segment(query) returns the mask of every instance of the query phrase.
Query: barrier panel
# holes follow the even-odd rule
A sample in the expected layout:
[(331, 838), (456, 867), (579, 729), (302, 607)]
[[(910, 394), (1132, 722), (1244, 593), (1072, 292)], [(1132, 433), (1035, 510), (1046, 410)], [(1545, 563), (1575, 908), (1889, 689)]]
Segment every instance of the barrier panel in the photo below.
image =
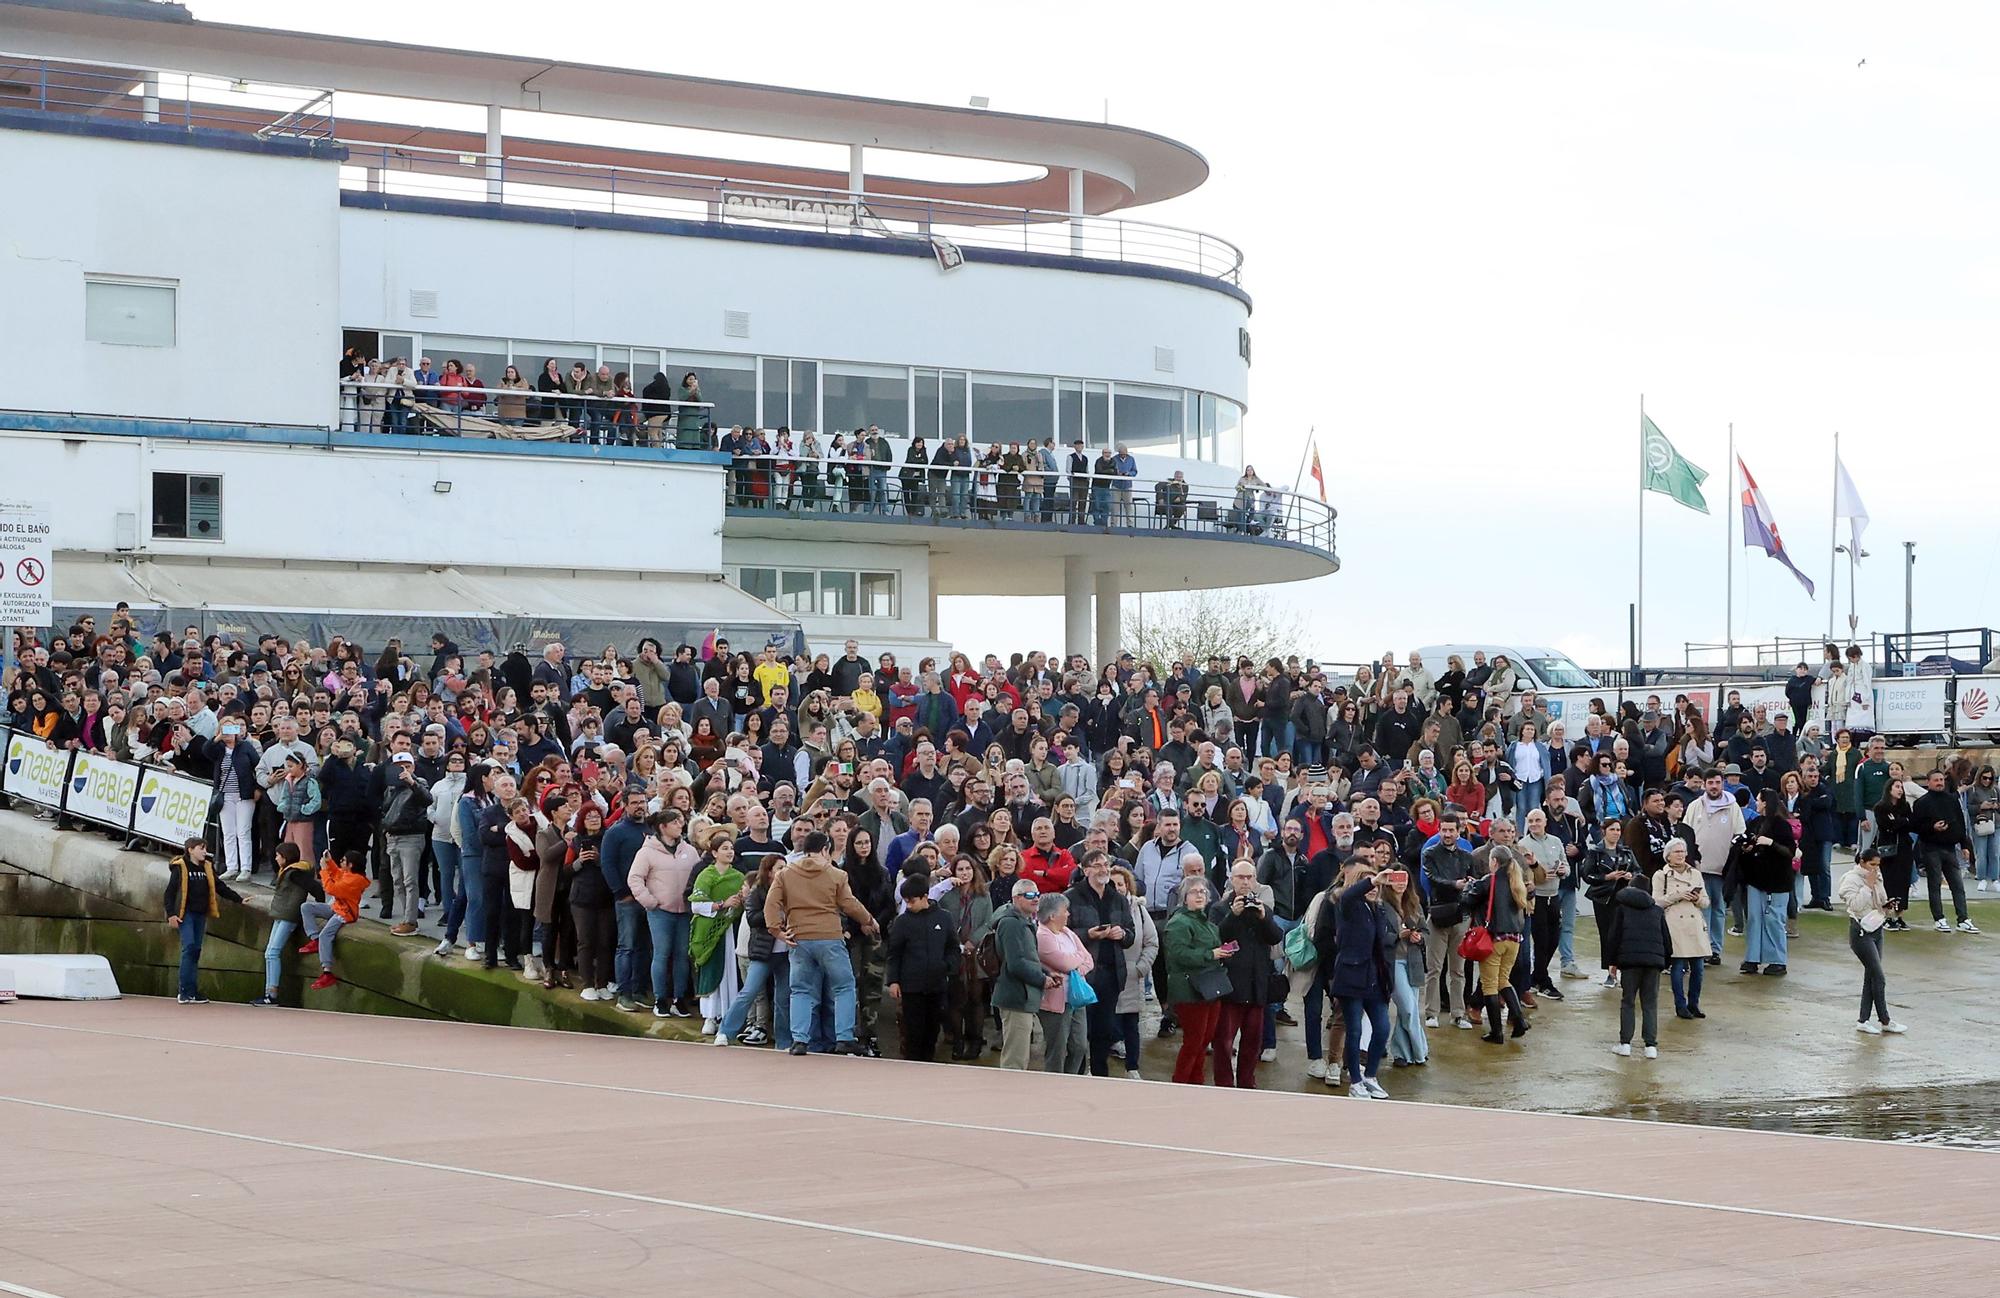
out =
[(1874, 684), (1875, 712), (1875, 729), (1886, 734), (1919, 734), (1944, 733), (1950, 711), (1947, 698), (1948, 689), (1954, 678), (1941, 676), (1885, 678)]
[(7, 795), (60, 811), (72, 755), (69, 751), (57, 749), (31, 734), (15, 731), (8, 734), (4, 763), (5, 777), (4, 790)]
[(139, 782), (131, 822), (132, 833), (178, 849), (186, 839), (203, 836), (208, 822), (212, 785), (167, 770), (145, 769)]
[(97, 753), (78, 751), (73, 756), (64, 793), (63, 809), (66, 814), (122, 830), (129, 828), (134, 799), (145, 768)]
[(2000, 676), (1982, 675), (1955, 677), (1955, 693), (1952, 730), (1958, 734), (1985, 734), (2000, 730)]

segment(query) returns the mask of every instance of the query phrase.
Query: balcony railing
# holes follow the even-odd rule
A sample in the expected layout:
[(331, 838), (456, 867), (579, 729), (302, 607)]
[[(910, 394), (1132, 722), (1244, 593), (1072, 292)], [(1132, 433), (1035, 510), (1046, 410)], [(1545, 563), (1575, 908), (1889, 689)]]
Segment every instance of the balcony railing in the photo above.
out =
[(345, 431), (371, 433), (705, 450), (712, 449), (708, 429), (713, 403), (650, 399), (638, 396), (548, 392), (488, 386), (400, 383), (372, 377), (344, 380), (340, 386), (340, 428)]
[(1323, 501), (1266, 484), (1217, 490), (1172, 479), (1153, 481), (1122, 475), (1011, 472), (993, 465), (952, 466), (916, 465), (859, 458), (779, 454), (734, 456), (730, 470), (728, 509), (740, 516), (848, 517), (963, 526), (986, 525), (1074, 531), (1125, 529), (1295, 543), (1330, 555), (1335, 552), (1335, 510)]
[(0, 109), (15, 109), (193, 129), (200, 128), (246, 133), (264, 137), (281, 136), (325, 140), (334, 136), (331, 90), (277, 85), (96, 62), (76, 63), (0, 53)]
[(546, 159), (348, 142), (349, 158), (341, 175), (344, 188), (460, 200), (657, 217), (713, 224), (799, 230), (863, 240), (946, 241), (961, 246), (1163, 267), (1238, 285), (1241, 279), (1242, 252), (1230, 242), (1201, 232), (1156, 223), (900, 195), (795, 186), (696, 173), (682, 173)]

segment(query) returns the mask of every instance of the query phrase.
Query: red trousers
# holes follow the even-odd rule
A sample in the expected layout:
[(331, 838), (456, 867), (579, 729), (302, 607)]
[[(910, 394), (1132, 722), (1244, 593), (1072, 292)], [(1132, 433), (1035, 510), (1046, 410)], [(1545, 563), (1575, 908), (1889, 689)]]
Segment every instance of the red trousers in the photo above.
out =
[(1187, 1002), (1173, 1006), (1182, 1030), (1182, 1038), (1172, 1078), (1172, 1082), (1199, 1085), (1204, 1083), (1206, 1052), (1214, 1037), (1220, 1002)]
[(1212, 1041), (1213, 1076), (1215, 1086), (1254, 1089), (1256, 1071), (1262, 1046), (1265, 1006), (1224, 1001), (1214, 1006), (1218, 1013)]

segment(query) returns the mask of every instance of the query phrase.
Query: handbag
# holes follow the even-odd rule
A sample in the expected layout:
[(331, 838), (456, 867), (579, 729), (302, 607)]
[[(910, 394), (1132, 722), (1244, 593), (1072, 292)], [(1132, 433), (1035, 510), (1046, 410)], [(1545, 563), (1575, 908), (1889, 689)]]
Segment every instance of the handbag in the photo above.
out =
[(1318, 952), (1307, 926), (1301, 923), (1286, 933), (1283, 944), (1283, 955), (1292, 971), (1304, 971), (1312, 969), (1318, 961)]
[(1491, 878), (1488, 906), (1485, 918), (1481, 924), (1470, 927), (1459, 944), (1458, 953), (1462, 958), (1478, 963), (1492, 955), (1495, 943), (1490, 931), (1490, 925), (1499, 883), (1496, 875)]
[(1097, 1003), (1099, 997), (1079, 969), (1073, 969), (1067, 974), (1066, 997), (1066, 1006), (1070, 1009), (1088, 1006)]
[(1232, 983), (1227, 969), (1220, 964), (1197, 971), (1190, 979), (1190, 987), (1197, 999), (1203, 1002), (1212, 1002), (1220, 999), (1232, 990)]

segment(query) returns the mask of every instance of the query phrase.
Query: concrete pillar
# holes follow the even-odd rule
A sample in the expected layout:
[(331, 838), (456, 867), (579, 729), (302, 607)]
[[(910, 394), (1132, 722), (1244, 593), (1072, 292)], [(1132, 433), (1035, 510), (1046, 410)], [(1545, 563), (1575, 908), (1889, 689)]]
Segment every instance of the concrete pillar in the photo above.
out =
[(142, 108), (142, 119), (148, 123), (158, 123), (160, 119), (160, 75), (156, 72), (147, 72), (143, 79)]
[(1096, 608), (1095, 654), (1092, 659), (1093, 667), (1100, 673), (1104, 664), (1115, 661), (1122, 648), (1122, 574), (1115, 572), (1097, 572), (1095, 580)]
[(1084, 233), (1082, 222), (1084, 215), (1084, 173), (1079, 169), (1072, 168), (1068, 175), (1068, 211), (1070, 216), (1071, 252), (1080, 256), (1084, 250)]
[(504, 197), (503, 187), (504, 173), (502, 157), (504, 150), (504, 137), (502, 127), (502, 108), (497, 105), (488, 105), (485, 146), (486, 159), (485, 163), (486, 197), (488, 202), (501, 203)]
[(850, 144), (849, 149), (849, 177), (848, 188), (850, 193), (858, 198), (865, 191), (865, 147), (860, 144)]
[(1092, 581), (1086, 555), (1069, 555), (1064, 557), (1064, 651), (1066, 655), (1080, 655), (1091, 657), (1091, 619)]
[(928, 585), (928, 637), (935, 642), (939, 637), (939, 599), (938, 586), (935, 574), (931, 574)]
[(385, 191), (382, 168), (373, 166), (364, 168), (367, 192), (378, 194)]

